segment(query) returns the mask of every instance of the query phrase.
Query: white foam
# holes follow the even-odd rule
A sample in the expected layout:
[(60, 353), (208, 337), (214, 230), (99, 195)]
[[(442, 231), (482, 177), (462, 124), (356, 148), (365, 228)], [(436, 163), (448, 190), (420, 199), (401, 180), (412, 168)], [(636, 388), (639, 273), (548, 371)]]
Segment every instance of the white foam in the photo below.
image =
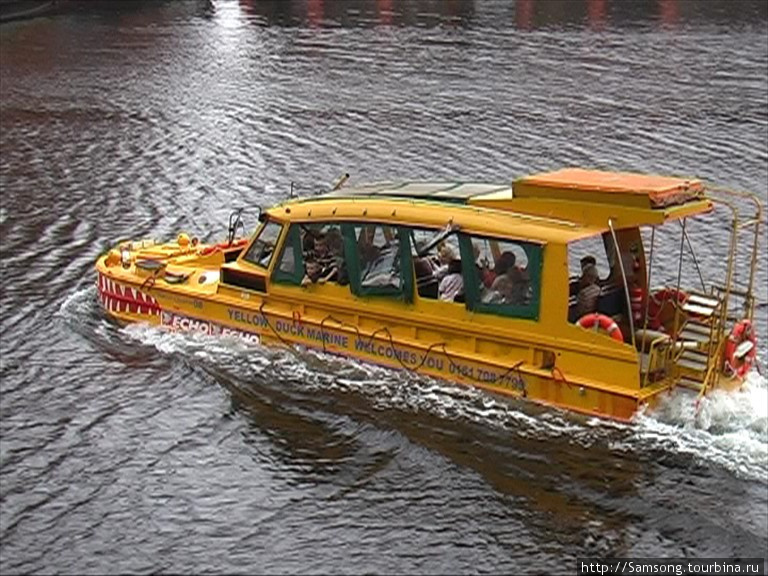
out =
[(244, 343), (238, 339), (218, 337), (195, 333), (174, 333), (147, 325), (135, 324), (123, 328), (123, 333), (165, 353), (185, 353), (207, 363), (224, 367), (236, 366), (239, 375), (246, 372), (265, 374), (273, 373), (275, 378), (296, 380), (309, 390), (336, 389), (366, 395), (374, 409), (398, 409), (412, 412), (426, 411), (447, 419), (468, 419), (502, 430), (514, 430), (516, 436), (544, 438), (564, 438), (582, 445), (606, 444), (613, 450), (633, 452), (659, 450), (691, 455), (699, 461), (714, 464), (746, 477), (768, 479), (768, 386), (765, 379), (756, 372), (750, 373), (742, 391), (730, 393), (714, 392), (703, 398), (697, 410), (696, 395), (679, 390), (665, 398), (653, 413), (639, 413), (630, 425), (597, 418), (575, 418), (558, 410), (532, 411), (515, 402), (491, 395), (480, 389), (453, 384), (401, 370), (396, 370), (304, 348), (269, 347)]
[(662, 447), (676, 452), (690, 454), (702, 461), (710, 462), (744, 476), (768, 481), (768, 388), (765, 378), (754, 371), (748, 375), (742, 390), (730, 393), (715, 391), (705, 396), (697, 407), (694, 394), (670, 394), (654, 412), (637, 416), (634, 436), (628, 441), (635, 446)]
[(58, 310), (57, 314), (67, 319), (84, 317), (92, 313), (94, 304), (97, 304), (97, 288), (93, 284), (74, 292), (65, 298)]

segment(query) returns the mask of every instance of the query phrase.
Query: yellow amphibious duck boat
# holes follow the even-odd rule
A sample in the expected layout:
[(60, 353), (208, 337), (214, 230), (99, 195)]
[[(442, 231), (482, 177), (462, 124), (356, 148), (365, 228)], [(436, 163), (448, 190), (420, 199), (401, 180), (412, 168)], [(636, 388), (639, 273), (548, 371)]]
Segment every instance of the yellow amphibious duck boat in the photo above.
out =
[[(242, 236), (241, 210), (231, 214), (227, 240), (205, 245), (183, 233), (167, 244), (146, 240), (119, 243), (96, 261), (98, 294), (106, 313), (121, 322), (144, 322), (174, 330), (242, 338), (249, 341), (304, 346), (469, 385), (583, 413), (624, 420), (678, 386), (702, 395), (717, 387), (738, 387), (754, 362), (757, 344), (752, 322), (755, 305), (753, 291), (762, 207), (750, 194), (706, 189), (700, 180), (571, 168), (523, 177), (509, 184), (430, 182), (377, 183), (355, 187), (343, 186), (346, 176), (324, 194), (292, 199), (259, 213), (259, 225), (250, 237)], [(718, 206), (724, 207), (733, 233), (716, 263), (723, 269), (701, 275), (689, 231), (696, 217), (723, 222)], [(696, 286), (681, 285), (693, 276)]]

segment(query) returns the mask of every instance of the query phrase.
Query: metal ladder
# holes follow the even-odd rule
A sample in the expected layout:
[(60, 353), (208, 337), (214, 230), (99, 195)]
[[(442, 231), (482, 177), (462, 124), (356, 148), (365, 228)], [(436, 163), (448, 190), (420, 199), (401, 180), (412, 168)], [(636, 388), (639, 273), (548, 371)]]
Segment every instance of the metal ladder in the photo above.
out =
[(678, 380), (677, 385), (702, 393), (712, 384), (717, 372), (717, 364), (719, 360), (719, 350), (722, 338), (722, 300), (715, 295), (690, 293), (686, 302), (682, 305), (682, 309), (688, 316), (678, 333), (674, 346), (675, 353), (673, 362), (677, 369)]
[[(716, 383), (720, 376), (723, 351), (727, 339), (729, 326), (743, 318), (753, 319), (755, 304), (753, 290), (763, 210), (762, 202), (750, 193), (720, 188), (709, 188), (719, 197), (713, 201), (730, 209), (733, 216), (725, 282), (724, 286), (712, 285), (710, 294), (691, 293), (682, 308), (689, 316), (678, 334), (676, 353), (674, 361), (677, 367), (679, 385), (699, 392), (699, 399)], [(745, 232), (750, 245), (747, 254), (749, 261), (749, 275), (744, 283), (737, 282), (734, 274), (740, 234)], [(751, 203), (754, 210), (746, 219), (740, 218), (739, 210), (731, 200), (739, 197)], [(735, 306), (731, 299), (741, 300), (742, 307)]]

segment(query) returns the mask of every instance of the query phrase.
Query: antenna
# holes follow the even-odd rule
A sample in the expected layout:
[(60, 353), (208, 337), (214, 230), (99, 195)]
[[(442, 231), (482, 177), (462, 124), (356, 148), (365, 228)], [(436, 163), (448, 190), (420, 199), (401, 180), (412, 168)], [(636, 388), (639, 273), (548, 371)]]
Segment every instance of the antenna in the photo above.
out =
[(335, 191), (341, 188), (349, 178), (350, 177), (349, 173), (344, 173), (336, 182), (333, 186), (331, 190)]
[(295, 182), (291, 181), (290, 188), (290, 196), (288, 197), (293, 198), (294, 196), (294, 183)]

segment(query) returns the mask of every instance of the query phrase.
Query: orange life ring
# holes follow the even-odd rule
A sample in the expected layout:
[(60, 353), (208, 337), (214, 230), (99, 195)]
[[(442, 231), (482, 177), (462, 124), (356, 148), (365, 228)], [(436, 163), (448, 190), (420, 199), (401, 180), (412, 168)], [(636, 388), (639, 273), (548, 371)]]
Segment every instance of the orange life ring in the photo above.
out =
[(577, 324), (582, 327), (588, 329), (594, 328), (596, 325), (607, 332), (614, 339), (620, 342), (624, 342), (623, 334), (615, 321), (608, 316), (597, 313), (591, 313), (583, 316), (578, 320)]
[[(726, 370), (736, 375), (740, 378), (744, 378), (752, 366), (756, 355), (757, 345), (757, 339), (751, 321), (747, 319), (744, 319), (735, 324), (729, 336), (724, 349), (725, 366)], [(739, 354), (739, 348), (746, 342), (751, 342), (751, 347), (747, 352)]]
[(650, 329), (657, 330), (661, 327), (661, 322), (659, 315), (666, 302), (673, 300), (682, 306), (688, 299), (688, 294), (684, 291), (673, 288), (663, 288), (653, 293), (648, 300), (648, 326)]

